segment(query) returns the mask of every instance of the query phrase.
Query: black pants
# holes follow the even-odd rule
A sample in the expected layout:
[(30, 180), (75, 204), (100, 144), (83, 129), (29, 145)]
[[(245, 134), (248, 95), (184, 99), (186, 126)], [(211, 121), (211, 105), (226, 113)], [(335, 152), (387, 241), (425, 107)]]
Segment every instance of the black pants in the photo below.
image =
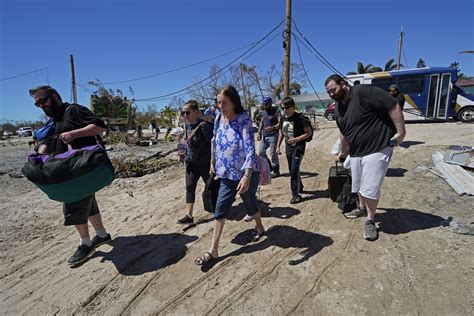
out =
[(186, 203), (195, 203), (195, 192), (198, 180), (201, 176), (205, 185), (209, 177), (210, 163), (202, 164), (197, 164), (190, 162), (186, 162), (186, 175), (185, 179), (186, 185)]
[(303, 189), (303, 185), (301, 181), (300, 171), (300, 167), (304, 154), (304, 150), (298, 147), (289, 149), (287, 145), (286, 151), (287, 155), (288, 166), (291, 178), (290, 183), (291, 191), (293, 196), (297, 196)]

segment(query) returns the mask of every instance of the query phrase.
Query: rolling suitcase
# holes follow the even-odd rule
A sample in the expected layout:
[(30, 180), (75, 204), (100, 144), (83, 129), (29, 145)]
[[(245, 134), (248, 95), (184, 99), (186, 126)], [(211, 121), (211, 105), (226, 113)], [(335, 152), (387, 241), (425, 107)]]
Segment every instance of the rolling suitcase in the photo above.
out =
[(351, 178), (350, 170), (345, 169), (337, 160), (335, 166), (330, 167), (329, 171), (328, 184), (329, 192), (331, 200), (335, 202), (342, 190), (344, 184), (347, 180), (347, 177)]

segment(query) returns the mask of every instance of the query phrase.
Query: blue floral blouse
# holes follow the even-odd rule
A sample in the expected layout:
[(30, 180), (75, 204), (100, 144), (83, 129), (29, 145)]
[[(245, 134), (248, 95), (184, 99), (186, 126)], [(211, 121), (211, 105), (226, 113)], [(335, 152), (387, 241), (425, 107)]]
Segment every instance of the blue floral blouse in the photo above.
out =
[(220, 115), (215, 119), (213, 143), (215, 157), (214, 162), (216, 175), (221, 178), (225, 178), (233, 180), (240, 180), (248, 167), (258, 171), (258, 166), (255, 151), (255, 145), (253, 125), (247, 113), (243, 112), (231, 121), (227, 123), (222, 120)]

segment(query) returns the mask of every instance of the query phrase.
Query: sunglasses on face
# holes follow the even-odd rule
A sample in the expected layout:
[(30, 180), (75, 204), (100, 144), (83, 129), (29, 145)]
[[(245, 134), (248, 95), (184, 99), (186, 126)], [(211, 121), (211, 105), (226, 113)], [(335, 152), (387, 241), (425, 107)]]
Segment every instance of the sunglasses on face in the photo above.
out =
[(190, 115), (191, 112), (189, 111), (182, 111), (181, 114), (182, 116), (186, 116)]
[(42, 105), (46, 104), (48, 100), (51, 97), (49, 96), (45, 96), (45, 97), (38, 99), (39, 100), (34, 103), (36, 105), (34, 106), (40, 107)]
[(285, 110), (287, 110), (293, 108), (292, 106), (283, 107), (282, 105), (282, 109)]

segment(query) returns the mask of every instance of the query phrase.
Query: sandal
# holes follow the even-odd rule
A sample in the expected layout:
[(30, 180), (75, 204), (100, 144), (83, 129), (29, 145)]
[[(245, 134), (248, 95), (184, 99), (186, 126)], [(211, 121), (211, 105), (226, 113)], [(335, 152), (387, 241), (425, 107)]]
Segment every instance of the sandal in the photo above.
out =
[(256, 230), (256, 229), (252, 231), (252, 234), (250, 238), (250, 242), (256, 242), (260, 240), (262, 236), (263, 237), (264, 236), (266, 232), (265, 231), (261, 232), (257, 231), (259, 230)]
[(217, 259), (217, 257), (214, 257), (210, 252), (206, 252), (205, 254), (195, 259), (195, 264), (197, 265), (201, 265), (201, 266), (205, 264), (213, 261)]

